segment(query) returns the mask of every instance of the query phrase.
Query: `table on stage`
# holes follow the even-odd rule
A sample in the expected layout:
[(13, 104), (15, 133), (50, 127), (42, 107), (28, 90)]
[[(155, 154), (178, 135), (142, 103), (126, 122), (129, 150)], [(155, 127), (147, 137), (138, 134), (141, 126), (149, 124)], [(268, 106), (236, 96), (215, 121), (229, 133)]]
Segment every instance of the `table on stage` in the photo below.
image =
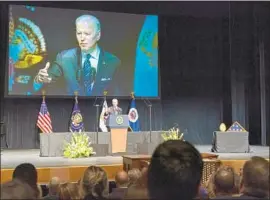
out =
[[(220, 160), (218, 159), (218, 155), (210, 153), (201, 153), (204, 163), (203, 170), (202, 182), (205, 183), (207, 182), (212, 173), (216, 171), (220, 165)], [(142, 169), (143, 167), (147, 167), (150, 162), (151, 158), (151, 155), (127, 155), (123, 156), (123, 169), (126, 171), (130, 170), (134, 168)]]

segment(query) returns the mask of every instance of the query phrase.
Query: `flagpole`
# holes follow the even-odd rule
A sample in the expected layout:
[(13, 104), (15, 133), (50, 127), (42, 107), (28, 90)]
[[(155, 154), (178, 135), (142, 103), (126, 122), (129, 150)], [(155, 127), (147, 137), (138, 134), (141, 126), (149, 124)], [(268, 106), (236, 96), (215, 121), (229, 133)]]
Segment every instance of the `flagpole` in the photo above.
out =
[(45, 94), (46, 94), (45, 90), (42, 90), (42, 100), (45, 101)]
[(152, 106), (151, 102), (147, 99), (144, 99), (144, 103), (149, 107), (149, 130), (150, 128), (149, 133), (150, 131), (149, 135), (150, 139), (150, 143), (152, 143)]
[(78, 103), (78, 92), (76, 91), (74, 92), (75, 98), (75, 103)]
[[(99, 142), (99, 137), (98, 139), (99, 133), (98, 135), (99, 129), (99, 106), (101, 106), (97, 103), (94, 104), (94, 105), (96, 108), (96, 144), (100, 143)], [(96, 96), (95, 103), (97, 101), (97, 97)]]

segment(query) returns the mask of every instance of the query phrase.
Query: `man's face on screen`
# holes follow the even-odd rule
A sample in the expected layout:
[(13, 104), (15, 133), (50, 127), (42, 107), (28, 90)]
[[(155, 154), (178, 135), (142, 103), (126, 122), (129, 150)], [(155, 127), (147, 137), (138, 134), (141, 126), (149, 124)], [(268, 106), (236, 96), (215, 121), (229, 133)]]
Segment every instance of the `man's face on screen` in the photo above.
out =
[(96, 47), (96, 45), (100, 38), (100, 31), (98, 31), (96, 25), (90, 22), (86, 21), (81, 21), (76, 24), (76, 35), (78, 43), (82, 51), (87, 52)]

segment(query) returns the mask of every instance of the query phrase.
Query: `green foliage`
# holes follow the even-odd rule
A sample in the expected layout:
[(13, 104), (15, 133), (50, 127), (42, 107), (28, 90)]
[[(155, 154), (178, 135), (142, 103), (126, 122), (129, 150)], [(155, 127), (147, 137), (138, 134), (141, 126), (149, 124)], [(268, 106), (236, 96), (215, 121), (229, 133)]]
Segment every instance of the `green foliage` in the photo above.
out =
[(72, 137), (70, 142), (65, 141), (64, 148), (64, 157), (67, 158), (78, 158), (89, 157), (95, 154), (94, 150), (93, 152), (93, 147), (90, 146), (91, 144), (90, 138), (85, 133), (81, 133), (81, 132), (79, 133), (72, 133)]
[(179, 133), (179, 129), (174, 127), (165, 132), (161, 134), (162, 137), (164, 141), (173, 140), (183, 140), (184, 133), (179, 134), (181, 133)]

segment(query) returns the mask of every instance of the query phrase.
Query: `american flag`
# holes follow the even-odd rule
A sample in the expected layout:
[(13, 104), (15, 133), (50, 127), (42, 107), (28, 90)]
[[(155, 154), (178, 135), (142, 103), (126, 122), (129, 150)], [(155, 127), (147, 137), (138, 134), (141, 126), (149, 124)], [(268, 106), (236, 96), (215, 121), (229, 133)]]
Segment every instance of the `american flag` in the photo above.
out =
[(45, 102), (45, 100), (43, 100), (41, 105), (38, 117), (37, 124), (37, 125), (42, 132), (43, 133), (52, 133), (52, 125), (50, 115), (48, 111), (47, 106)]
[(238, 122), (234, 122), (232, 125), (227, 131), (238, 132), (246, 132), (246, 131)]

